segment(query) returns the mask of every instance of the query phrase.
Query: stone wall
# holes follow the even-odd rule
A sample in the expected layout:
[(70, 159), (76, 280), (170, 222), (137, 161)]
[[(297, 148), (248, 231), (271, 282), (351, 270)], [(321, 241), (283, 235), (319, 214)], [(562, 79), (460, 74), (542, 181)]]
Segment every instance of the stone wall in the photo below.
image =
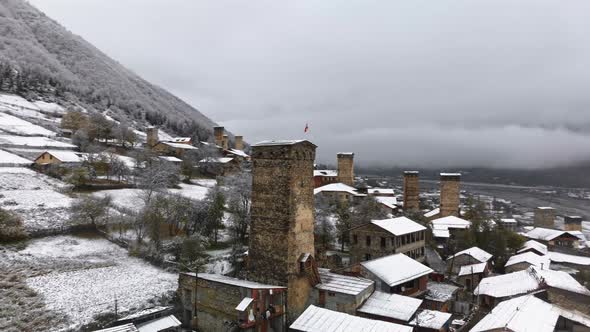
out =
[(350, 186), (354, 186), (354, 153), (337, 153), (338, 173), (338, 182), (343, 183)]
[(440, 192), (440, 217), (453, 216), (459, 216), (460, 196), (460, 174), (445, 175), (447, 174), (441, 174), (440, 181), (441, 185)]
[(553, 208), (545, 207), (539, 207), (535, 209), (534, 216), (534, 223), (536, 227), (552, 228), (554, 227), (555, 215), (555, 211)]
[(299, 259), (305, 253), (314, 254), (314, 233), (313, 163), (315, 158), (315, 145), (306, 141), (296, 143), (257, 145), (253, 146), (252, 158), (253, 166), (251, 222), (248, 275), (253, 280), (264, 283), (288, 286), (288, 312), (291, 319), (303, 312), (311, 287), (306, 276), (300, 268)]
[(419, 211), (419, 171), (405, 171), (404, 174), (403, 192), (404, 196), (404, 211)]
[(576, 310), (583, 313), (588, 314), (590, 313), (590, 296), (574, 293), (559, 289), (550, 287), (547, 289), (547, 293), (549, 302), (570, 310)]
[(467, 254), (461, 254), (461, 255), (448, 259), (447, 262), (448, 267), (451, 269), (453, 273), (458, 274), (459, 270), (460, 270), (461, 266), (470, 265), (479, 263), (481, 262), (477, 260), (471, 256)]
[[(347, 314), (356, 315), (356, 311), (372, 293), (374, 290), (374, 286), (370, 286), (365, 292), (357, 295), (353, 295), (341, 293), (320, 290), (314, 288), (309, 298), (308, 305), (313, 305), (326, 308), (330, 310), (347, 313)], [(320, 298), (324, 298), (324, 304), (322, 304)], [(325, 294), (320, 295), (321, 291)]]
[(154, 127), (148, 127), (146, 131), (147, 136), (146, 141), (146, 142), (149, 147), (153, 147), (154, 146), (158, 143), (159, 139), (158, 128)]
[[(366, 254), (370, 255), (369, 260), (378, 258), (398, 253), (403, 253), (419, 261), (424, 261), (425, 231), (409, 234), (411, 240), (402, 245), (401, 237), (397, 237), (381, 228), (373, 224), (367, 224), (351, 230), (350, 240), (351, 245), (350, 250), (351, 264), (367, 261)], [(414, 251), (420, 252), (420, 255), (415, 255), (409, 254)], [(367, 237), (371, 237), (370, 245), (367, 245)], [(382, 238), (385, 238), (385, 246), (382, 246)]]

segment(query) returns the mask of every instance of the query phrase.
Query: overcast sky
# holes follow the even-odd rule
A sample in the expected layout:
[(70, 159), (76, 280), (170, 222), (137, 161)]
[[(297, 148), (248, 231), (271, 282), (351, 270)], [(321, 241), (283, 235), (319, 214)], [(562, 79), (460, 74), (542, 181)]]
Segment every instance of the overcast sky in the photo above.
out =
[[(112, 0), (31, 0), (33, 4), (55, 19), (146, 79), (169, 90), (236, 134), (243, 134), (250, 143), (265, 139), (307, 138), (318, 145), (318, 160), (333, 163), (337, 151), (355, 151), (357, 163), (412, 167), (455, 167), (478, 166), (509, 167), (543, 167), (590, 159), (590, 2), (585, 0), (552, 1), (540, 0), (423, 1), (315, 0), (280, 1), (274, 0)], [(307, 122), (311, 132), (302, 134)]]

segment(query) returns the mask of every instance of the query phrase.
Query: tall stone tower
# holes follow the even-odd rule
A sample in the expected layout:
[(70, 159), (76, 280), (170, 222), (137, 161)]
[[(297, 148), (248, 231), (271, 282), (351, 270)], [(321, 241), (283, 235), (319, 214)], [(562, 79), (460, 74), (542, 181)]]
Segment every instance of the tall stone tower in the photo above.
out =
[(343, 183), (350, 186), (354, 186), (354, 153), (350, 152), (345, 153), (338, 153), (337, 156), (338, 169), (337, 180), (338, 182)]
[(146, 130), (147, 137), (146, 140), (148, 147), (152, 147), (156, 145), (158, 143), (159, 139), (158, 128), (156, 127), (147, 127)]
[(414, 211), (419, 211), (419, 171), (405, 171), (404, 174), (403, 190), (404, 196), (404, 204), (403, 208), (405, 212)]
[(235, 139), (234, 146), (236, 150), (242, 150), (244, 149), (243, 140), (243, 136), (235, 136)]
[(225, 127), (217, 126), (219, 127), (214, 127), (214, 135), (215, 143), (216, 145), (221, 147), (223, 144), (224, 128)]
[(440, 188), (440, 217), (453, 216), (459, 216), (460, 194), (460, 183), (461, 173), (441, 173), (440, 176), (441, 187)]
[(222, 145), (221, 145), (224, 150), (228, 150), (229, 148), (229, 136), (227, 135), (223, 135), (222, 140)]
[(252, 146), (252, 192), (251, 223), (248, 270), (247, 274), (248, 278), (260, 282), (288, 287), (287, 308), (290, 318), (296, 317), (303, 312), (312, 287), (302, 267), (309, 256), (314, 254), (314, 222), (313, 169), (316, 146), (307, 140), (297, 141), (265, 141)]
[(536, 207), (534, 214), (534, 223), (536, 227), (549, 228), (553, 228), (555, 219), (555, 209), (551, 207)]
[(580, 216), (565, 216), (564, 219), (564, 230), (567, 231), (582, 231), (582, 224), (583, 218)]

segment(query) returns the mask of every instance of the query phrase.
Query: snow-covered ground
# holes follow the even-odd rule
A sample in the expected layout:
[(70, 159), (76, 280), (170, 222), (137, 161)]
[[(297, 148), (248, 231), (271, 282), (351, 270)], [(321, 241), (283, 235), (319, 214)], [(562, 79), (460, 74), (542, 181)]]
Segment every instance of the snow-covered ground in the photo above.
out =
[(169, 189), (169, 192), (173, 194), (179, 194), (182, 196), (190, 199), (199, 201), (204, 199), (209, 189), (210, 188), (204, 186), (196, 185), (182, 183), (178, 185), (182, 188), (180, 189)]
[(45, 137), (28, 137), (12, 135), (0, 135), (0, 146), (6, 145), (11, 146), (16, 146), (36, 148), (45, 148), (49, 147), (54, 148), (61, 148), (74, 149), (78, 148), (75, 145), (61, 141), (59, 141)]
[(41, 111), (49, 113), (64, 114), (66, 113), (66, 110), (61, 106), (55, 103), (50, 103), (43, 101), (36, 101), (32, 103), (38, 107)]
[(30, 135), (47, 136), (49, 137), (57, 135), (55, 132), (48, 130), (42, 127), (9, 114), (0, 112), (0, 129), (5, 132), (21, 135)]
[(8, 165), (9, 166), (23, 166), (32, 164), (32, 161), (21, 157), (12, 153), (2, 150), (0, 150), (0, 166), (4, 167), (4, 166)]
[(65, 183), (29, 169), (20, 167), (0, 167), (0, 206), (5, 209), (14, 211), (22, 216), (26, 230), (52, 229), (59, 228), (63, 226), (64, 221), (68, 219), (68, 209), (73, 199), (60, 192), (69, 187)]
[(178, 275), (164, 271), (141, 260), (128, 255), (127, 251), (102, 238), (86, 238), (71, 236), (55, 236), (30, 241), (25, 249), (19, 250), (12, 248), (0, 248), (0, 267), (9, 270), (16, 265), (20, 273), (28, 274), (27, 269), (41, 270), (26, 279), (26, 285), (40, 295), (47, 310), (67, 316), (67, 320), (62, 326), (38, 327), (45, 331), (57, 331), (67, 328), (76, 330), (81, 326), (91, 322), (96, 315), (113, 312), (115, 298), (117, 299), (119, 313), (123, 314), (155, 305), (151, 301), (163, 295), (168, 295), (177, 289)]

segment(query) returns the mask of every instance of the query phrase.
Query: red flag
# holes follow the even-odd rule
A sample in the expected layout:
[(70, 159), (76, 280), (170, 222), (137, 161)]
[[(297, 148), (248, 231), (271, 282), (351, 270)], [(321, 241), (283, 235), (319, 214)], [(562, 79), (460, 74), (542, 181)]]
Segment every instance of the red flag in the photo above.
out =
[(307, 123), (306, 122), (305, 130), (304, 128), (304, 133), (307, 133), (309, 131), (309, 127)]

